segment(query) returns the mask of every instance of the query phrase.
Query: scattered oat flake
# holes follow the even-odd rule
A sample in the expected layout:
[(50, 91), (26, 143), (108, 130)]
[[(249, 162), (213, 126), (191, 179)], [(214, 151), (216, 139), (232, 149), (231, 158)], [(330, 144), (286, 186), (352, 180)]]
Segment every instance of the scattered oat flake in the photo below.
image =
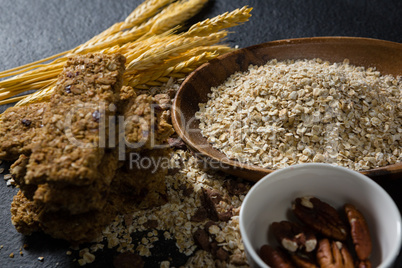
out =
[(14, 253), (13, 252), (9, 254), (10, 259), (11, 258), (14, 258)]
[(44, 261), (44, 257), (40, 256), (39, 258), (38, 256), (38, 261)]
[[(13, 177), (12, 176), (11, 174), (8, 174), (4, 175), (3, 179), (5, 180), (9, 180)], [(3, 168), (3, 170), (4, 170), (4, 169)]]
[(160, 265), (160, 268), (169, 268), (170, 266), (170, 262), (168, 261), (162, 261)]
[[(167, 175), (165, 179), (167, 186), (167, 202), (162, 205), (134, 211), (131, 215), (119, 215), (103, 232), (106, 246), (115, 248), (117, 252), (128, 255), (122, 255), (118, 258), (125, 261), (132, 258), (137, 259), (141, 262), (141, 256), (146, 257), (152, 256), (151, 250), (159, 240), (175, 240), (178, 252), (188, 257), (188, 267), (200, 267), (217, 262), (224, 266), (229, 267), (233, 266), (232, 260), (237, 262), (247, 263), (241, 239), (238, 221), (238, 214), (241, 204), (241, 198), (252, 186), (242, 180), (233, 184), (224, 183), (229, 179), (233, 179), (221, 173), (205, 169), (202, 163), (188, 151), (176, 149), (171, 156), (173, 169), (176, 163), (180, 163), (179, 172)], [(216, 203), (210, 201), (209, 206), (216, 206), (212, 210), (219, 214), (229, 213), (229, 218), (222, 221), (208, 214), (204, 220), (198, 221), (192, 221), (194, 214), (202, 207), (206, 205), (202, 200), (205, 196), (202, 189), (208, 189), (218, 197), (220, 201)], [(194, 233), (197, 229), (209, 228), (212, 234), (206, 233), (211, 237), (211, 241), (220, 241), (216, 251), (203, 254), (196, 254), (202, 249), (195, 244)], [(84, 266), (87, 262), (83, 256), (89, 251), (85, 248), (79, 251), (80, 258), (77, 263)], [(174, 261), (168, 258), (160, 263), (165, 267), (174, 266)], [(92, 250), (100, 244), (96, 242), (88, 247)], [(209, 217), (213, 217), (216, 221), (212, 222)], [(226, 257), (234, 255), (238, 258), (232, 258)], [(126, 221), (131, 217), (133, 221)], [(191, 191), (182, 190), (191, 188)], [(212, 240), (215, 235), (217, 240)], [(135, 241), (131, 237), (136, 237)], [(221, 260), (217, 259), (219, 255)]]
[(79, 259), (78, 262), (78, 263), (80, 266), (84, 266), (86, 263), (87, 262), (83, 259)]
[(86, 263), (90, 263), (94, 262), (95, 258), (95, 254), (94, 256), (93, 254), (89, 252), (85, 252), (83, 256), (83, 260), (84, 259)]
[(0, 174), (4, 172), (5, 169), (4, 168), (0, 168)]

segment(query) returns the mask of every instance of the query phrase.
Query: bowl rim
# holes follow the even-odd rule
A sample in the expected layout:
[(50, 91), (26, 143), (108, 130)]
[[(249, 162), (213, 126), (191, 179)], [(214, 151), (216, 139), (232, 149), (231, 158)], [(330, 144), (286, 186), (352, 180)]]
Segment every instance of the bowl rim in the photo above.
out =
[[(302, 43), (324, 43), (329, 41), (342, 42), (348, 41), (357, 43), (362, 42), (369, 42), (372, 44), (381, 45), (402, 51), (402, 44), (400, 43), (379, 39), (362, 37), (338, 36), (321, 36), (317, 37), (309, 37), (275, 40), (246, 47), (221, 55), (215, 59), (203, 64), (190, 73), (182, 83), (177, 92), (172, 104), (171, 115), (173, 127), (179, 136), (189, 147), (193, 151), (201, 158), (211, 160), (223, 164), (223, 166), (230, 167), (240, 170), (251, 170), (251, 171), (266, 175), (277, 170), (277, 169), (264, 168), (259, 166), (240, 162), (229, 158), (225, 155), (224, 157), (217, 157), (208, 153), (204, 148), (201, 148), (194, 143), (189, 135), (182, 129), (179, 109), (178, 96), (180, 96), (184, 90), (186, 83), (197, 75), (198, 71), (207, 67), (215, 62), (227, 57), (242, 53), (247, 50), (252, 50), (257, 49), (260, 47), (268, 47)], [(358, 172), (362, 174), (369, 175), (374, 177), (384, 175), (384, 173), (397, 173), (402, 172), (402, 161), (394, 164), (375, 168), (367, 170), (359, 170)], [(218, 150), (211, 146), (209, 147)]]
[(326, 163), (304, 163), (300, 164), (297, 164), (280, 169), (265, 176), (253, 185), (246, 195), (241, 206), (239, 216), (239, 226), (242, 239), (245, 249), (252, 259), (254, 261), (261, 267), (269, 267), (259, 256), (253, 247), (247, 233), (244, 221), (245, 221), (245, 205), (250, 199), (254, 191), (260, 186), (264, 184), (272, 184), (281, 179), (276, 176), (285, 174), (291, 171), (294, 172), (295, 170), (301, 173), (304, 171), (318, 168), (321, 169), (330, 169), (339, 171), (348, 174), (357, 179), (366, 183), (378, 191), (390, 206), (389, 208), (392, 210), (398, 220), (397, 225), (398, 230), (396, 235), (398, 246), (392, 249), (387, 259), (383, 260), (379, 268), (391, 267), (395, 261), (402, 247), (402, 216), (395, 202), (389, 194), (377, 183), (365, 175), (345, 167), (335, 165)]

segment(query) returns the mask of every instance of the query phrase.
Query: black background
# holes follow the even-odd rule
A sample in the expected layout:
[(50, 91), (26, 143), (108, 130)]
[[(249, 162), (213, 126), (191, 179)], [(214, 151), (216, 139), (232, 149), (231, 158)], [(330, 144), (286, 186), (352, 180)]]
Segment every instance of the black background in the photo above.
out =
[[(310, 0), (306, 1), (276, 0), (216, 0), (209, 2), (199, 15), (190, 21), (191, 23), (248, 5), (254, 8), (249, 22), (231, 29), (231, 33), (225, 42), (233, 46), (245, 47), (255, 44), (282, 39), (319, 36), (352, 36), (376, 38), (402, 43), (402, 1), (358, 0)], [(142, 1), (137, 0), (0, 0), (0, 71), (31, 62), (72, 48), (86, 41), (115, 23), (124, 19)], [(0, 245), (4, 245), (0, 252), (0, 267), (73, 267), (77, 265), (72, 262), (73, 256), (66, 256), (68, 245), (61, 241), (54, 240), (44, 235), (35, 235), (31, 237), (25, 237), (17, 233), (11, 223), (9, 210), (12, 197), (17, 190), (7, 186), (0, 177)], [(382, 178), (378, 181), (392, 196), (401, 210), (402, 202), (400, 191), (402, 187), (401, 178)], [(94, 266), (111, 267), (114, 252), (105, 252), (98, 256)], [(160, 246), (159, 256), (168, 255), (176, 256), (168, 249), (175, 248), (173, 244)], [(25, 242), (31, 247), (24, 251), (24, 257), (17, 254)], [(396, 267), (402, 267), (402, 257), (396, 262)], [(15, 254), (15, 258), (8, 258), (11, 251)], [(44, 257), (43, 263), (36, 260), (40, 256)], [(2, 106), (0, 112), (4, 111), (7, 106)]]

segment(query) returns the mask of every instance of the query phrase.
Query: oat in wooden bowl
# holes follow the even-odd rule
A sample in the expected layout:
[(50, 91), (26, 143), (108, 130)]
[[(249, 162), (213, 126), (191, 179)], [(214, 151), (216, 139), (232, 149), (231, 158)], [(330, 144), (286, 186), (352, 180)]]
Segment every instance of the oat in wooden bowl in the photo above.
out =
[(395, 164), (402, 160), (401, 148), (402, 104), (402, 80), (389, 75), (381, 75), (376, 69), (353, 66), (346, 60), (341, 63), (330, 63), (321, 59), (305, 60), (291, 60), (279, 61), (275, 59), (262, 66), (250, 65), (246, 72), (237, 72), (232, 75), (222, 84), (217, 87), (213, 87), (207, 103), (200, 104), (200, 111), (196, 113), (196, 118), (200, 120), (201, 133), (213, 146), (224, 153), (229, 158), (242, 162), (267, 168), (276, 169), (299, 163), (318, 162), (332, 163), (356, 170), (365, 170)]
[(173, 105), (172, 121), (176, 131), (192, 150), (213, 166), (229, 173), (254, 181), (277, 169), (298, 163), (323, 162), (346, 166), (374, 178), (397, 177), (402, 173), (401, 150), (401, 96), (402, 44), (373, 39), (346, 37), (316, 37), (275, 41), (244, 48), (227, 54), (200, 67), (185, 80), (178, 92)]

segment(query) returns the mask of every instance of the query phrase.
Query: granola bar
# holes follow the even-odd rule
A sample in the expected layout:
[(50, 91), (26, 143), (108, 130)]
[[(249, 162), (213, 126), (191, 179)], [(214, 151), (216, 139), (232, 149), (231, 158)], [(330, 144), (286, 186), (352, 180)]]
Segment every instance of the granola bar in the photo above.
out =
[(38, 137), (32, 145), (32, 151), (25, 178), (27, 184), (36, 184), (57, 181), (61, 183), (79, 185), (88, 185), (98, 180), (105, 180), (106, 183), (110, 183), (111, 177), (102, 177), (98, 169), (103, 159), (105, 150), (103, 145), (108, 139), (108, 119), (110, 115), (114, 115), (114, 105), (118, 102), (125, 59), (120, 55), (90, 54), (81, 56), (72, 57), (67, 63), (58, 80), (55, 91), (51, 97), (49, 106), (44, 115), (43, 122), (44, 126), (38, 134)]
[(124, 132), (125, 136), (125, 144), (128, 148), (128, 151), (139, 151), (149, 149), (158, 148), (166, 143), (167, 139), (174, 131), (172, 125), (168, 122), (169, 112), (169, 106), (165, 104), (165, 99), (160, 96), (157, 98), (147, 94), (141, 94), (128, 103), (124, 112), (125, 124)]
[[(105, 64), (102, 60), (90, 61), (90, 65), (83, 68), (81, 62), (86, 62), (85, 57), (71, 60), (61, 75), (55, 92), (43, 117), (43, 127), (38, 133), (31, 147), (32, 153), (28, 156), (23, 155), (12, 165), (12, 174), (21, 190), (12, 203), (12, 220), (18, 231), (28, 234), (34, 231), (42, 231), (56, 237), (79, 243), (90, 241), (98, 235), (104, 226), (110, 222), (116, 214), (144, 208), (149, 208), (163, 204), (167, 201), (165, 178), (171, 151), (167, 142), (168, 137), (174, 132), (169, 120), (169, 97), (162, 94), (155, 96), (144, 94), (137, 97), (133, 94), (125, 94), (124, 88), (120, 94), (120, 85), (97, 90), (97, 79), (89, 76), (103, 77), (95, 71), (106, 72), (97, 65)], [(144, 143), (136, 149), (128, 148), (128, 156), (134, 154), (135, 160), (122, 163), (118, 161), (118, 149), (106, 149), (101, 146), (100, 131), (108, 138), (108, 119), (117, 113), (125, 116), (125, 124), (124, 134), (130, 143)], [(118, 83), (119, 73), (111, 83)], [(103, 130), (99, 127), (103, 119), (105, 124)], [(74, 72), (78, 69), (90, 75)], [(103, 108), (96, 105), (100, 100), (103, 104)], [(150, 165), (142, 163), (143, 160), (150, 161)], [(157, 145), (163, 145), (161, 149), (156, 149)], [(92, 59), (98, 56), (88, 56)]]
[(31, 200), (32, 200), (33, 197), (37, 188), (37, 185), (30, 185), (25, 183), (25, 178), (28, 162), (29, 164), (29, 157), (23, 154), (19, 156), (19, 158), (10, 166), (10, 171), (15, 182), (19, 187), (25, 196)]
[(19, 107), (9, 107), (0, 117), (0, 159), (7, 160), (16, 160), (20, 154), (24, 154), (29, 155), (31, 151), (30, 145), (38, 130), (41, 128), (43, 115), (48, 104), (46, 103), (37, 103), (31, 105)]
[(38, 215), (39, 210), (37, 206), (33, 202), (28, 200), (24, 195), (21, 190), (14, 197), (11, 206), (11, 216), (12, 214), (11, 220), (17, 231), (23, 234), (28, 235), (32, 233), (40, 230)]
[[(110, 184), (106, 184), (105, 181), (100, 180), (99, 182), (95, 182), (92, 184), (83, 186), (71, 185), (62, 185), (52, 182), (38, 185), (32, 199), (39, 204), (43, 205), (44, 209), (47, 211), (67, 211), (73, 215), (83, 213), (90, 211), (102, 211), (106, 205), (110, 189)], [(102, 163), (99, 168), (99, 173), (105, 177), (113, 177), (117, 168), (118, 161), (115, 152), (106, 153)]]
[(111, 204), (108, 204), (103, 211), (92, 211), (87, 213), (72, 215), (67, 212), (48, 212), (44, 210), (42, 206), (33, 201), (27, 199), (21, 191), (19, 191), (13, 200), (11, 206), (12, 222), (16, 229), (22, 234), (29, 235), (40, 230), (56, 238), (64, 239), (71, 242), (78, 243), (86, 242), (94, 240), (105, 226), (115, 217), (116, 213)]

